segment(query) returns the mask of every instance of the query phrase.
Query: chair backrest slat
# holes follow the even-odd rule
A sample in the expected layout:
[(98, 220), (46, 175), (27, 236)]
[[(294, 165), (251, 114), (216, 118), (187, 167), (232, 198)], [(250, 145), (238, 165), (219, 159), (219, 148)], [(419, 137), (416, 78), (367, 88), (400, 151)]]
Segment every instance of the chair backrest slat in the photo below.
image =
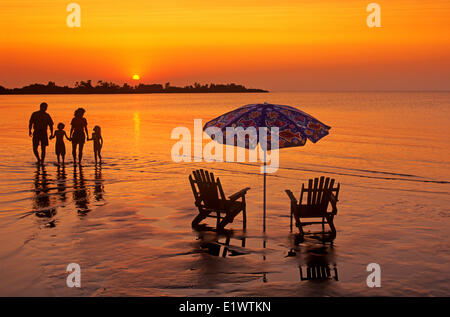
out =
[(205, 182), (209, 185), (211, 182), (210, 178), (209, 173), (208, 171), (204, 171), (205, 178)]
[[(219, 180), (217, 177), (217, 184), (214, 178), (214, 174), (204, 170), (200, 169), (200, 170), (193, 171), (194, 178), (189, 177), (190, 182), (193, 189), (195, 200), (196, 198), (197, 203), (203, 203), (204, 207), (209, 208), (218, 208), (220, 205), (219, 191), (222, 198), (225, 197)], [(196, 191), (195, 184), (197, 184), (198, 192)]]
[(222, 200), (226, 200), (226, 197), (224, 192), (219, 178), (217, 178), (217, 186)]
[(329, 186), (330, 178), (327, 177), (325, 180), (325, 182), (323, 188), (324, 192), (323, 192), (321, 197), (320, 204), (325, 204), (328, 198), (328, 194), (327, 194), (329, 190)]
[(194, 197), (196, 201), (196, 204), (199, 200), (199, 193), (196, 187), (195, 186), (195, 182), (191, 175), (189, 175), (189, 179), (190, 183), (194, 196)]
[(316, 202), (316, 198), (318, 191), (318, 180), (319, 182), (318, 178), (315, 178), (314, 181), (314, 185), (312, 195), (312, 203), (310, 204), (314, 205), (318, 204)]
[(335, 190), (335, 196), (337, 200), (339, 196), (339, 194), (340, 184), (339, 182)]
[(311, 193), (313, 181), (311, 178), (308, 182), (307, 195), (307, 204), (308, 206), (312, 205), (312, 197)]
[(200, 171), (193, 171), (193, 176), (194, 174), (195, 181), (199, 190), (199, 193), (201, 193), (203, 185), (203, 181), (202, 183), (201, 178), (199, 172)]
[(306, 187), (302, 184), (301, 194), (299, 204), (302, 204), (303, 194), (306, 193), (307, 197), (306, 206), (316, 206), (322, 210), (326, 210), (330, 199), (330, 194), (333, 193), (337, 199), (340, 187), (339, 183), (335, 187), (335, 180), (331, 178), (322, 176), (319, 178), (309, 179)]
[(206, 187), (207, 185), (205, 174), (203, 169), (200, 169), (200, 172), (201, 180)]
[(304, 184), (302, 184), (301, 192), (300, 195), (299, 204), (302, 204), (303, 196), (304, 190), (305, 192)]
[(319, 183), (318, 190), (316, 198), (316, 204), (321, 204), (323, 195), (323, 193), (324, 187), (323, 189), (324, 181), (324, 177), (322, 176), (321, 175)]
[(329, 187), (328, 191), (329, 189), (329, 193), (330, 195), (333, 191), (333, 188), (335, 181), (334, 179), (331, 179)]

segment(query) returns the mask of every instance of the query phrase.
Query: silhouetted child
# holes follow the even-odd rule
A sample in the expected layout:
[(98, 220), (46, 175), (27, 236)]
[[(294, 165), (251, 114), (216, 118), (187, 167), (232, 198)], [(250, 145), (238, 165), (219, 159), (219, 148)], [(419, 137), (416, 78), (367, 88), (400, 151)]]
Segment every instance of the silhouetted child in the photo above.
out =
[(56, 138), (55, 148), (55, 152), (57, 156), (58, 164), (60, 164), (60, 156), (62, 160), (63, 165), (64, 163), (66, 151), (64, 142), (64, 138), (65, 136), (67, 140), (71, 141), (71, 139), (69, 138), (64, 130), (65, 125), (63, 123), (59, 123), (57, 127), (58, 128), (50, 138), (51, 139)]
[(99, 158), (100, 163), (102, 159), (101, 155), (101, 151), (103, 144), (103, 139), (101, 135), (101, 129), (99, 125), (95, 126), (93, 130), (92, 136), (90, 139), (88, 136), (87, 140), (89, 141), (93, 141), (94, 151), (95, 159), (96, 164)]

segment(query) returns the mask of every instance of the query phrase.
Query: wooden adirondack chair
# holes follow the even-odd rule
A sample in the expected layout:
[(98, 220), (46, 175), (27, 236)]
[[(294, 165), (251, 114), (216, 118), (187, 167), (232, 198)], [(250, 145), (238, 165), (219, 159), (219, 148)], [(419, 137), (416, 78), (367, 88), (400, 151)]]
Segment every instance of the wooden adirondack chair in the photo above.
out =
[(191, 185), (195, 200), (195, 204), (199, 211), (199, 213), (192, 222), (192, 227), (199, 226), (200, 222), (208, 217), (216, 218), (216, 230), (219, 231), (223, 230), (226, 225), (233, 222), (234, 219), (241, 211), (243, 216), (243, 229), (246, 229), (246, 203), (245, 198), (246, 192), (250, 189), (249, 186), (226, 198), (221, 184), (219, 178), (215, 179), (214, 174), (201, 169), (199, 170), (193, 171), (193, 175), (188, 176)]
[[(295, 218), (297, 227), (299, 228), (301, 235), (304, 235), (303, 226), (315, 224), (322, 224), (322, 230), (324, 230), (324, 225), (326, 222), (330, 226), (332, 234), (336, 234), (336, 230), (333, 221), (334, 217), (337, 213), (337, 207), (338, 197), (340, 186), (339, 182), (335, 188), (335, 179), (326, 178), (322, 176), (322, 177), (309, 180), (307, 189), (303, 183), (302, 186), (299, 203), (293, 194), (290, 190), (285, 190), (291, 201), (290, 229), (292, 233), (293, 221), (293, 217)], [(321, 221), (302, 222), (300, 218), (322, 218)], [(303, 203), (303, 198), (305, 192), (307, 195), (306, 203)], [(328, 206), (330, 203), (332, 207), (332, 211), (328, 211)]]

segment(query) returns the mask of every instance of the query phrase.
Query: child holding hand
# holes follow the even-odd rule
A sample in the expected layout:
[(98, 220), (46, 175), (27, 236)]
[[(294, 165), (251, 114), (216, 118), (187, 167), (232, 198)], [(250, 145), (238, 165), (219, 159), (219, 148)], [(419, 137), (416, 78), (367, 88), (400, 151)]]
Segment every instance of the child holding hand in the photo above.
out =
[(64, 164), (65, 156), (66, 152), (64, 140), (64, 136), (68, 141), (72, 140), (69, 138), (64, 130), (65, 125), (63, 123), (59, 123), (57, 127), (58, 128), (50, 138), (51, 139), (55, 138), (56, 136), (55, 150), (56, 156), (57, 154), (58, 166), (60, 163), (60, 156), (61, 158), (63, 166)]
[(101, 151), (103, 144), (103, 139), (101, 135), (101, 130), (100, 126), (96, 125), (93, 130), (92, 136), (90, 139), (88, 136), (87, 140), (89, 141), (93, 141), (94, 151), (95, 159), (96, 164), (99, 159), (100, 164), (101, 162), (102, 158), (101, 155)]

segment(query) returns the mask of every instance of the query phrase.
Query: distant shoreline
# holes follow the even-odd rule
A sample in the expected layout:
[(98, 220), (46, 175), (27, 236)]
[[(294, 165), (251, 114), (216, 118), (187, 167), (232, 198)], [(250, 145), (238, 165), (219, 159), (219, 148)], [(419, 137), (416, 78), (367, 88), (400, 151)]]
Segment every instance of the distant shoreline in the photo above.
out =
[(44, 95), (53, 94), (58, 95), (81, 94), (85, 95), (88, 94), (162, 94), (185, 93), (267, 93), (267, 90), (254, 88), (246, 88), (245, 86), (232, 83), (228, 84), (207, 84), (203, 85), (196, 83), (192, 85), (182, 87), (172, 86), (168, 82), (164, 86), (161, 84), (140, 84), (135, 86), (131, 86), (126, 83), (121, 86), (111, 82), (98, 81), (95, 87), (89, 79), (88, 81), (76, 82), (74, 87), (64, 86), (58, 86), (53, 82), (48, 82), (48, 84), (34, 84), (18, 88), (7, 88), (0, 86), (0, 95)]
[(267, 93), (271, 92), (266, 90), (256, 91), (240, 91), (206, 92), (182, 92), (184, 91), (176, 92), (133, 92), (101, 93), (97, 92), (87, 93), (77, 93), (73, 92), (61, 93), (52, 93), (48, 92), (36, 93), (4, 93), (0, 92), (0, 95), (115, 95), (138, 94), (197, 94), (208, 93), (212, 94), (229, 93)]

